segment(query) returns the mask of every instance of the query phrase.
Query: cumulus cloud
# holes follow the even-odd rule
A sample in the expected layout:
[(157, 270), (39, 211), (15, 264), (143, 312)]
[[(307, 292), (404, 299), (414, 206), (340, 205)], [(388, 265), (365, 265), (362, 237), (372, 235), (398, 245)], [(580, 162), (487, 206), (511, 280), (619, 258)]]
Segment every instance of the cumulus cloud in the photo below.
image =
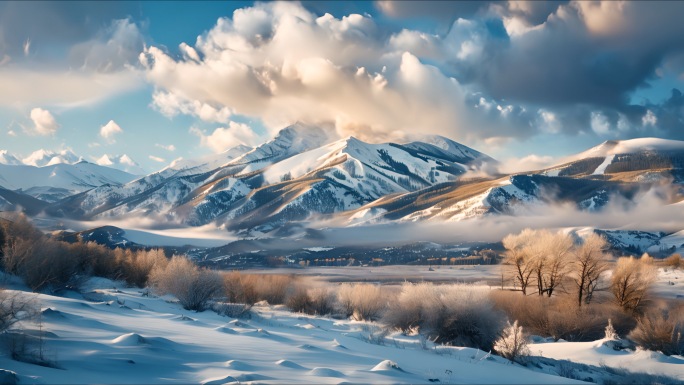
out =
[(629, 105), (629, 95), (647, 85), (664, 61), (675, 67), (684, 60), (673, 60), (684, 48), (684, 41), (675, 37), (684, 32), (677, 16), (684, 8), (680, 3), (667, 2), (665, 11), (637, 2), (485, 2), (398, 2), (378, 2), (379, 9), (393, 18), (422, 11), (408, 8), (419, 6), (428, 15), (431, 8), (454, 19), (447, 32), (437, 34), (408, 29), (392, 32), (369, 16), (353, 14), (339, 18), (326, 14), (318, 17), (297, 3), (261, 3), (235, 11), (231, 17), (223, 18), (193, 45), (180, 44), (181, 56), (172, 56), (157, 46), (148, 47), (140, 57), (148, 79), (156, 88), (152, 104), (168, 117), (179, 113), (195, 116), (205, 121), (227, 123), (234, 114), (256, 117), (273, 130), (296, 121), (315, 124), (333, 123), (341, 135), (354, 135), (369, 141), (391, 140), (417, 131), (441, 134), (466, 142), (492, 138), (525, 138), (541, 132), (574, 135), (584, 132), (598, 137), (643, 134), (643, 117), (650, 109), (660, 130), (671, 135), (683, 135), (684, 123), (675, 124), (676, 108), (659, 105)]
[(207, 122), (226, 123), (230, 120), (231, 112), (229, 108), (225, 107), (215, 107), (210, 104), (201, 102), (197, 100), (189, 100), (173, 93), (167, 92), (155, 92), (153, 95), (153, 106), (157, 108), (162, 114), (168, 117), (176, 116), (179, 113), (195, 116), (202, 120)]
[(199, 137), (201, 146), (210, 148), (214, 152), (219, 153), (239, 145), (255, 146), (262, 140), (248, 125), (234, 122), (230, 122), (227, 127), (216, 128), (212, 133), (208, 134), (193, 126), (190, 130), (191, 133)]
[(54, 117), (50, 111), (40, 108), (33, 108), (30, 113), (30, 117), (33, 123), (33, 130), (36, 134), (41, 135), (52, 135), (56, 133), (59, 127), (59, 125)]
[(117, 123), (111, 120), (109, 122), (100, 128), (100, 136), (112, 143), (115, 141), (114, 136), (123, 132), (123, 130)]
[[(156, 46), (149, 47), (140, 58), (147, 71), (147, 77), (158, 89), (152, 102), (163, 113), (170, 116), (179, 113), (194, 115), (208, 121), (224, 121), (233, 113), (260, 118), (269, 128), (276, 129), (296, 121), (315, 124), (334, 123), (340, 134), (358, 136), (366, 140), (376, 141), (396, 138), (406, 133), (426, 130), (462, 139), (496, 133), (501, 136), (516, 136), (517, 119), (526, 113), (518, 106), (508, 105), (483, 114), (473, 112), (469, 105), (469, 92), (454, 78), (446, 75), (436, 67), (424, 63), (410, 49), (415, 40), (426, 40), (425, 53), (433, 49), (433, 37), (403, 35), (387, 36), (370, 17), (354, 14), (337, 19), (329, 14), (317, 17), (296, 3), (269, 3), (236, 10), (231, 18), (222, 18), (206, 35), (199, 37), (194, 48), (181, 44), (184, 58), (175, 59)], [(462, 57), (477, 55), (476, 44), (461, 44)]]

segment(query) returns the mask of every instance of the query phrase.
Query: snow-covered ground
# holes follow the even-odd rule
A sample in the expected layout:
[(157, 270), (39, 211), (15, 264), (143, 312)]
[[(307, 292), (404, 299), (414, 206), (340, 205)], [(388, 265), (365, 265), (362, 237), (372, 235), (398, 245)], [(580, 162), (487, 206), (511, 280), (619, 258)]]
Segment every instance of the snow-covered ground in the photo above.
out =
[[(566, 384), (609, 380), (622, 382), (606, 372), (606, 367), (619, 371), (643, 372), (670, 377), (684, 382), (684, 357), (639, 350), (615, 351), (600, 341), (580, 343), (570, 342), (531, 343), (530, 349), (536, 364), (522, 366), (477, 349), (439, 346), (397, 332), (384, 334), (378, 324), (311, 316), (293, 313), (281, 306), (254, 306), (251, 318), (235, 319), (221, 316), (211, 311), (199, 313), (184, 310), (170, 297), (157, 297), (137, 288), (127, 288), (122, 283), (94, 277), (84, 285), (82, 293), (68, 292), (63, 297), (20, 292), (40, 302), (45, 357), (57, 367), (53, 368), (11, 360), (7, 354), (0, 355), (0, 368), (16, 372), (20, 383), (74, 384), (81, 383), (186, 383), (219, 384), (232, 382), (341, 384), (346, 383), (432, 383), (453, 383)], [(661, 271), (661, 281), (673, 278), (672, 271)], [(25, 324), (26, 328), (37, 331), (36, 324)]]

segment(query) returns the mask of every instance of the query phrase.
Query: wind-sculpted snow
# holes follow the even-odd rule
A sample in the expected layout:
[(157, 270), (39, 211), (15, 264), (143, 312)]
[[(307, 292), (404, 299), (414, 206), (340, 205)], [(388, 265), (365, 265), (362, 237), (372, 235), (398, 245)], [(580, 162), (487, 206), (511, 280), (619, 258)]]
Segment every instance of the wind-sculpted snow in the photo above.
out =
[[(263, 305), (253, 307), (249, 318), (237, 320), (208, 311), (188, 314), (171, 296), (159, 297), (137, 288), (126, 288), (122, 283), (94, 277), (84, 283), (83, 294), (71, 291), (59, 296), (15, 291), (17, 295), (39, 301), (43, 310), (40, 325), (28, 323), (24, 326), (31, 335), (41, 335), (41, 357), (50, 364), (42, 366), (11, 359), (9, 355), (0, 356), (3, 379), (19, 383), (76, 384), (98, 383), (103, 384), (139, 383), (154, 384), (220, 384), (231, 382), (340, 384), (345, 383), (384, 384), (388, 383), (551, 384), (579, 384), (591, 377), (597, 382), (623, 383), (631, 373), (620, 368), (627, 362), (630, 370), (654, 373), (669, 376), (676, 381), (684, 380), (681, 357), (667, 357), (659, 353), (639, 350), (616, 351), (606, 346), (603, 340), (591, 342), (546, 342), (531, 344), (531, 359), (542, 364), (524, 366), (512, 363), (489, 352), (456, 346), (443, 346), (392, 330), (379, 337), (370, 338), (383, 328), (381, 324), (292, 313), (282, 307)], [(559, 376), (561, 364), (578, 379)]]

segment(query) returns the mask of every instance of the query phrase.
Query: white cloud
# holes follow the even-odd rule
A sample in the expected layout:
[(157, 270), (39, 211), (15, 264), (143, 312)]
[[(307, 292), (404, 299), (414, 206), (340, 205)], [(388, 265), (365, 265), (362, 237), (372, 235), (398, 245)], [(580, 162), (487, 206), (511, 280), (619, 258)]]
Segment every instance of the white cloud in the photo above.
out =
[(551, 156), (541, 156), (533, 154), (520, 158), (510, 158), (502, 160), (499, 167), (499, 171), (503, 173), (513, 173), (543, 169), (554, 165), (557, 160)]
[(190, 132), (200, 138), (200, 145), (209, 148), (215, 152), (219, 153), (241, 144), (251, 146), (258, 144), (261, 138), (248, 126), (242, 123), (230, 122), (227, 127), (216, 128), (211, 134), (207, 135), (202, 131), (195, 127), (191, 128)]
[(81, 69), (104, 73), (120, 71), (137, 63), (137, 57), (144, 47), (144, 40), (136, 24), (129, 19), (121, 19), (112, 21), (111, 25), (101, 30), (95, 38), (75, 45), (71, 48), (70, 55), (71, 62)]
[(157, 143), (158, 144), (155, 144), (156, 147), (161, 148), (165, 150), (170, 152), (174, 152), (176, 149), (176, 148), (173, 144), (167, 145), (165, 145)]
[(655, 114), (651, 110), (647, 110), (646, 114), (642, 117), (642, 124), (644, 127), (649, 126), (654, 127), (657, 123), (657, 118)]
[[(354, 14), (337, 19), (329, 14), (317, 17), (296, 3), (278, 2), (274, 3), (257, 3), (254, 7), (235, 10), (232, 19), (222, 18), (206, 35), (199, 37), (193, 52), (183, 45), (184, 59), (175, 59), (156, 47), (149, 47), (139, 59), (147, 69), (147, 79), (157, 87), (153, 103), (163, 113), (170, 116), (179, 113), (194, 115), (208, 121), (226, 121), (230, 114), (215, 114), (225, 107), (232, 113), (260, 118), (268, 128), (275, 130), (296, 121), (315, 124), (334, 123), (341, 135), (356, 135), (366, 140), (377, 141), (416, 131), (437, 133), (461, 139), (471, 136), (509, 136), (514, 134), (511, 114), (501, 113), (483, 116), (481, 112), (465, 107), (466, 90), (459, 82), (420, 60), (412, 51), (425, 53), (433, 49), (434, 36), (405, 33), (390, 37), (380, 31), (371, 17)], [(478, 28), (471, 43), (452, 41), (463, 57), (473, 60), (481, 54), (476, 48)], [(475, 27), (463, 24), (464, 31)], [(474, 125), (482, 128), (472, 131)]]
[(163, 158), (151, 155), (147, 156), (152, 160), (156, 162), (163, 163), (165, 162), (165, 159)]
[(29, 37), (28, 39), (26, 39), (23, 45), (23, 51), (25, 56), (28, 56), (30, 53), (31, 41)]
[(226, 107), (214, 107), (209, 104), (200, 102), (196, 100), (193, 101), (185, 99), (175, 94), (167, 92), (155, 92), (153, 95), (153, 105), (163, 114), (168, 117), (172, 117), (178, 114), (179, 112), (188, 115), (193, 115), (206, 122), (227, 123), (231, 115), (230, 109)]
[(591, 112), (591, 118), (590, 122), (592, 130), (596, 133), (602, 135), (608, 134), (610, 131), (610, 123), (606, 117), (600, 112)]
[(100, 136), (104, 138), (112, 143), (114, 142), (114, 136), (123, 132), (122, 128), (118, 124), (111, 119), (108, 123), (100, 128)]
[(16, 137), (17, 135), (15, 131), (10, 129), (9, 131), (8, 129), (7, 135), (9, 136)]
[(554, 113), (546, 110), (540, 109), (538, 112), (542, 122), (541, 127), (541, 131), (549, 133), (558, 133), (561, 131), (562, 125), (560, 121)]
[(41, 135), (51, 135), (55, 134), (59, 126), (54, 117), (49, 111), (41, 108), (33, 108), (30, 113), (30, 117), (33, 123), (34, 127), (34, 133)]
[(111, 96), (135, 89), (143, 85), (142, 79), (137, 71), (131, 70), (112, 73), (95, 73), (79, 71), (45, 71), (11, 68), (0, 70), (0, 83), (4, 89), (0, 94), (0, 105), (20, 108), (28, 105), (43, 104), (57, 105), (64, 107), (71, 107), (94, 104)]

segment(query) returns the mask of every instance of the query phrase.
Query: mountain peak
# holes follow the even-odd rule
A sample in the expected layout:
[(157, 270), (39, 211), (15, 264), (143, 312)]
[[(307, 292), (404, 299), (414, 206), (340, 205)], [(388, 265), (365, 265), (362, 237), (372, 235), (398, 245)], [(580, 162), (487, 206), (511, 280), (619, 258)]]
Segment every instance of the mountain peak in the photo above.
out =
[(645, 151), (661, 151), (684, 150), (684, 141), (657, 138), (653, 137), (638, 138), (625, 140), (608, 140), (571, 158), (574, 159), (579, 159), (595, 157), (604, 157), (612, 155), (635, 153)]
[(22, 160), (24, 164), (40, 167), (64, 163), (67, 164), (74, 164), (80, 160), (81, 158), (76, 155), (71, 149), (65, 149), (58, 152), (43, 149), (39, 149), (30, 154), (30, 155)]
[(0, 150), (0, 164), (11, 165), (21, 165), (23, 164), (20, 159), (19, 159), (14, 155), (10, 153), (6, 150)]
[(112, 168), (127, 172), (136, 175), (141, 175), (145, 174), (145, 172), (138, 163), (134, 161), (131, 157), (126, 154), (120, 155), (114, 155), (104, 154), (94, 162), (98, 165)]

